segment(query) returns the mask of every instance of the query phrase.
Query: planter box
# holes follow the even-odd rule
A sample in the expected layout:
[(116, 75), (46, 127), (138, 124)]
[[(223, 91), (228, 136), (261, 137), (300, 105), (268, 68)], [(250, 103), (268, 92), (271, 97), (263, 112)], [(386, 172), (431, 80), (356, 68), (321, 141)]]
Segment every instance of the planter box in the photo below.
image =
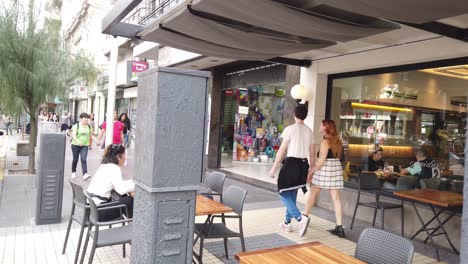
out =
[(19, 156), (28, 156), (29, 145), (29, 141), (18, 141), (16, 151), (16, 155)]

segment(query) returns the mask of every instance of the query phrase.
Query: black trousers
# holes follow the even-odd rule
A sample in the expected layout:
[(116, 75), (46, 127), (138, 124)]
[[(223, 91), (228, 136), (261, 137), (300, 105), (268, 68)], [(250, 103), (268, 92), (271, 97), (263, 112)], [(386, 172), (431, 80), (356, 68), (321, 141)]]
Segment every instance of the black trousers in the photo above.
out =
[[(103, 210), (99, 210), (98, 212), (100, 221), (109, 221), (118, 218), (120, 218), (121, 214), (121, 209), (119, 208), (114, 208), (116, 209)], [(127, 217), (132, 219), (133, 215), (133, 198), (129, 196), (122, 196), (118, 201), (117, 199), (117, 204), (122, 204), (126, 205), (128, 213)], [(101, 204), (100, 208), (105, 207), (105, 203)], [(116, 206), (115, 201), (114, 200), (111, 206)], [(125, 213), (124, 209), (123, 211), (122, 209), (122, 213)]]

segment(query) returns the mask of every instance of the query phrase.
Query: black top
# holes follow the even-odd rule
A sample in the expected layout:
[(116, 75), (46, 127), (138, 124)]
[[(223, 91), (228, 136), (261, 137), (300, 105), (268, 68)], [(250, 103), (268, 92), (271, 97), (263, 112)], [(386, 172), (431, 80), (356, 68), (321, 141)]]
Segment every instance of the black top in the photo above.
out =
[[(332, 158), (336, 158), (335, 154), (334, 156), (332, 149), (331, 151), (331, 148), (329, 148), (327, 154), (326, 159)], [(317, 157), (319, 157), (320, 152), (317, 152)]]
[(377, 161), (373, 161), (375, 160), (371, 157), (373, 156), (369, 156), (368, 159), (368, 171), (376, 171), (380, 169), (384, 169), (384, 161), (381, 159)]

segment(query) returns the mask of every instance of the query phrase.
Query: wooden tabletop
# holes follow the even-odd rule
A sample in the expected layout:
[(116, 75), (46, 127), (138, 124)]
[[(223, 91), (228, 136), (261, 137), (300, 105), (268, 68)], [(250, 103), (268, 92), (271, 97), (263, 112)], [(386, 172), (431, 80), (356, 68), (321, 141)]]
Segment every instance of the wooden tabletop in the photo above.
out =
[(240, 253), (235, 256), (238, 261), (242, 264), (284, 264), (295, 263), (299, 264), (314, 263), (327, 263), (331, 264), (335, 263), (340, 264), (362, 264), (365, 263), (353, 257), (317, 242), (310, 242), (312, 243), (307, 243), (275, 248)]
[(196, 216), (207, 215), (215, 214), (228, 213), (233, 212), (232, 208), (231, 208), (212, 199), (210, 199), (202, 195), (197, 195), (196, 200), (195, 214)]
[(445, 191), (441, 191), (430, 189), (414, 189), (416, 190), (399, 191), (395, 191), (394, 195), (404, 198), (435, 205), (445, 207), (457, 207), (463, 205), (463, 196), (457, 193)]

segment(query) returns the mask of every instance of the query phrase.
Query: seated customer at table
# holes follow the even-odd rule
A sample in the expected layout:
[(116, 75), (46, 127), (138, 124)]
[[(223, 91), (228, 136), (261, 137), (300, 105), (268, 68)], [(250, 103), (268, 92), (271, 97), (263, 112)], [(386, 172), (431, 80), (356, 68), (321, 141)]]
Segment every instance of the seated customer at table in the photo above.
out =
[[(133, 180), (123, 180), (121, 168), (125, 166), (126, 160), (126, 153), (125, 148), (121, 145), (117, 145), (109, 145), (105, 150), (101, 164), (89, 185), (87, 191), (89, 193), (96, 205), (107, 203), (111, 201), (111, 194), (112, 190), (123, 196), (116, 202), (127, 206), (128, 213), (127, 217), (131, 218), (133, 210), (133, 199), (132, 194), (135, 185)], [(106, 221), (120, 217), (120, 209), (112, 210), (99, 210), (99, 221)]]
[[(432, 178), (432, 174), (433, 168), (437, 168), (437, 163), (429, 157), (428, 159), (426, 152), (423, 150), (418, 150), (415, 155), (417, 160), (410, 166), (406, 168), (401, 170), (400, 175), (405, 176), (403, 175), (408, 175), (417, 176), (419, 181), (421, 179), (427, 179)], [(395, 189), (395, 185), (392, 184), (385, 181), (384, 186), (385, 189)], [(418, 180), (417, 187), (420, 188)]]
[(368, 161), (367, 166), (368, 164), (367, 171), (376, 171), (384, 169), (384, 161), (382, 160), (383, 150), (381, 147), (377, 146), (376, 147), (369, 157), (368, 156)]

